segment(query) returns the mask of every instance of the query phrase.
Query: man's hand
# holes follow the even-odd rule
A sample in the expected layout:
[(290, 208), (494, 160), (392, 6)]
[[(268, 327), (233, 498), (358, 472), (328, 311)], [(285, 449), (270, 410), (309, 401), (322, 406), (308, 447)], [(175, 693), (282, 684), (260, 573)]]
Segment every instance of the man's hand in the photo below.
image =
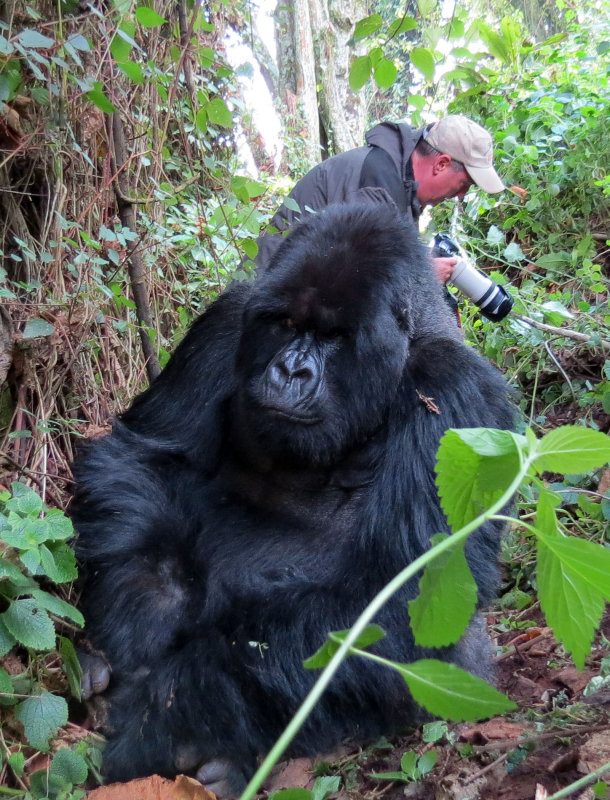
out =
[(458, 259), (454, 257), (436, 257), (432, 259), (434, 271), (436, 276), (441, 283), (446, 284), (451, 277), (454, 268)]

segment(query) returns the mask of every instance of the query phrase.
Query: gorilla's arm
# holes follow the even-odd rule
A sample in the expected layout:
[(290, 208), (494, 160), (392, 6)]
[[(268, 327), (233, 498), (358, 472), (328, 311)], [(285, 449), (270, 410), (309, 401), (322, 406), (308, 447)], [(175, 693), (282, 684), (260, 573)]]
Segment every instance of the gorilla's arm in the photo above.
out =
[(219, 416), (223, 402), (235, 389), (235, 355), (240, 335), (243, 306), (250, 293), (249, 284), (233, 284), (219, 297), (194, 324), (178, 347), (165, 368), (148, 390), (136, 398), (132, 405), (121, 417), (123, 424), (135, 434), (153, 440), (155, 444), (190, 457), (204, 469), (215, 462), (211, 455), (215, 453), (221, 428)]
[[(215, 472), (223, 429), (223, 403), (234, 389), (234, 359), (241, 328), (242, 306), (250, 287), (238, 284), (226, 291), (193, 326), (162, 373), (149, 388), (114, 425), (110, 436), (81, 446), (74, 470), (77, 488), (69, 510), (79, 535), (76, 549), (78, 557), (85, 563), (83, 605), (88, 628), (96, 631), (96, 646), (104, 651), (114, 670), (146, 665), (168, 646), (180, 626), (191, 620), (186, 595), (187, 585), (193, 577), (177, 570), (173, 551), (186, 536), (195, 536), (192, 526), (197, 513), (201, 476)], [(196, 593), (202, 576), (188, 592)]]
[[(502, 429), (514, 429), (516, 410), (508, 401), (506, 384), (499, 373), (472, 350), (459, 341), (426, 337), (412, 343), (400, 402), (394, 403), (383, 469), (384, 473), (378, 482), (372, 495), (371, 516), (373, 531), (377, 525), (394, 525), (403, 532), (401, 539), (406, 550), (405, 557), (409, 562), (428, 549), (430, 536), (441, 531), (448, 531), (447, 522), (438, 502), (435, 481), (436, 455), (440, 440), (448, 428), (488, 427)], [(503, 527), (501, 523), (488, 523), (468, 538), (466, 549), (469, 563), (479, 589), (479, 603), (484, 606), (496, 596), (498, 587), (497, 556), (499, 538)], [(421, 502), (422, 495), (431, 499), (428, 503)]]

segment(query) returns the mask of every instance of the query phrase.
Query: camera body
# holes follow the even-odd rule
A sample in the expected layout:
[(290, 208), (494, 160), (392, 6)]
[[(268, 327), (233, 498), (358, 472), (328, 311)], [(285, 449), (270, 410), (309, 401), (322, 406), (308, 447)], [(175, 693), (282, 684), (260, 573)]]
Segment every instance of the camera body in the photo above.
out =
[(478, 306), (482, 314), (491, 321), (499, 321), (508, 315), (513, 305), (513, 299), (502, 286), (495, 284), (489, 277), (472, 265), (467, 257), (456, 242), (447, 233), (441, 233), (436, 235), (432, 243), (433, 255), (439, 257), (456, 257), (458, 261), (448, 282), (455, 286)]

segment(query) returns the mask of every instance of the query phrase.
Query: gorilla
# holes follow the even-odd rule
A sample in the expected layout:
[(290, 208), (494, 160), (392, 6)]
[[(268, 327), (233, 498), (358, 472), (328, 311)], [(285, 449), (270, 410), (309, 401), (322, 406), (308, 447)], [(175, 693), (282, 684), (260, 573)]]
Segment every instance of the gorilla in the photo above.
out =
[[(347, 629), (375, 594), (406, 565), (427, 549), (431, 535), (449, 529), (435, 489), (435, 456), (440, 438), (449, 427), (511, 427), (514, 418), (501, 375), (464, 344), (416, 234), (389, 207), (337, 206), (309, 219), (284, 239), (268, 270), (253, 282), (233, 284), (194, 324), (159, 377), (114, 424), (112, 434), (85, 446), (75, 464), (76, 489), (71, 511), (79, 536), (76, 549), (84, 570), (82, 601), (89, 641), (110, 666), (103, 774), (109, 781), (188, 772), (222, 796), (237, 795), (292, 716), (317, 676), (302, 665), (324, 642), (329, 631)], [(327, 753), (344, 741), (361, 742), (396, 732), (423, 718), (398, 672), (352, 657), (342, 667), (291, 746), (290, 756)], [(477, 617), (457, 645), (430, 652), (414, 645), (406, 605), (418, 592), (413, 581), (390, 600), (375, 619), (388, 635), (371, 650), (401, 663), (432, 656), (450, 660), (478, 675), (488, 675), (490, 645)], [(482, 605), (497, 593), (499, 526), (490, 522), (468, 540), (467, 555)], [(109, 671), (84, 669), (95, 690), (106, 687)]]

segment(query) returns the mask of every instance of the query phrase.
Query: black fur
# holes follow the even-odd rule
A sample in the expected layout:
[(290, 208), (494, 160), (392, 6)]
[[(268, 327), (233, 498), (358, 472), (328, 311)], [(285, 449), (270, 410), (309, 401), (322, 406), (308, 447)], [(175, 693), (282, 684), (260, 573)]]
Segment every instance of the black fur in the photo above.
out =
[[(115, 423), (113, 434), (88, 446), (75, 465), (77, 488), (71, 511), (79, 533), (78, 554), (87, 569), (83, 603), (89, 637), (113, 667), (105, 771), (107, 778), (123, 780), (156, 772), (167, 776), (205, 764), (199, 776), (222, 774), (221, 792), (236, 793), (285, 726), (316, 677), (301, 665), (323, 642), (328, 631), (348, 628), (377, 591), (403, 567), (428, 548), (430, 535), (448, 529), (434, 487), (434, 465), (439, 439), (448, 427), (512, 426), (505, 384), (498, 374), (462, 342), (421, 245), (389, 208), (342, 207), (328, 210), (298, 228), (283, 242), (269, 270), (253, 284), (233, 286), (197, 321), (153, 386)], [(345, 738), (360, 740), (392, 733), (419, 716), (399, 674), (353, 657), (344, 664), (291, 748), (294, 755), (329, 751)], [(417, 593), (413, 582), (388, 603), (376, 620), (388, 633), (375, 652), (404, 663), (429, 654), (414, 646), (408, 622), (407, 601)], [(466, 551), (484, 604), (496, 594), (498, 528), (490, 525), (470, 538)], [(480, 674), (487, 673), (486, 637), (474, 621), (460, 644), (436, 654)], [(421, 396), (432, 398), (440, 413), (435, 413)]]

